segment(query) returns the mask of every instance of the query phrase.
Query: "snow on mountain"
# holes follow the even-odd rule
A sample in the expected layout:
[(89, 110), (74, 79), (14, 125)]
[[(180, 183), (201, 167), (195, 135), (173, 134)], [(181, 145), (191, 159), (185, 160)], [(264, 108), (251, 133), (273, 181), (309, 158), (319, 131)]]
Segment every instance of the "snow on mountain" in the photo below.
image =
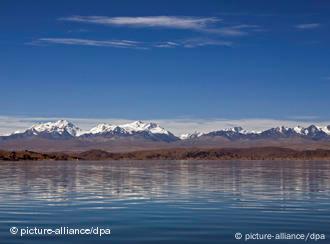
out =
[(292, 129), (298, 134), (304, 134), (303, 131), (304, 128), (300, 126), (297, 126)]
[(305, 135), (313, 134), (315, 133), (319, 131), (320, 131), (320, 129), (314, 125), (312, 125), (308, 127), (303, 129), (304, 136)]
[(44, 132), (51, 133), (55, 133), (62, 134), (67, 133), (73, 136), (78, 136), (81, 131), (82, 130), (70, 122), (66, 120), (59, 120), (55, 122), (50, 122), (42, 124), (38, 124), (31, 127), (29, 130), (33, 131), (34, 134), (42, 133)]
[(205, 134), (200, 132), (195, 131), (194, 133), (189, 133), (180, 135), (179, 139), (180, 138), (182, 140), (194, 139), (199, 137)]
[(210, 132), (204, 135), (208, 136), (212, 136), (210, 137), (219, 136), (224, 137), (228, 139), (237, 139), (244, 138), (253, 134), (251, 131), (244, 130), (242, 127), (235, 127), (231, 128), (228, 128), (216, 131), (214, 131)]
[(297, 132), (296, 133), (303, 135), (311, 135), (317, 133), (327, 133), (325, 134), (330, 135), (330, 126), (323, 127), (323, 128), (318, 126), (312, 125), (306, 128), (299, 126), (298, 126), (293, 129)]
[(239, 126), (235, 126), (237, 127), (227, 128), (222, 131), (232, 132), (242, 134), (249, 134), (254, 132), (246, 130)]
[(234, 127), (230, 128), (227, 128), (222, 131), (228, 131), (235, 132), (240, 133), (238, 132), (243, 131), (243, 128), (241, 127)]
[(240, 127), (237, 127), (226, 129), (210, 132), (205, 135), (209, 136), (219, 136), (227, 138), (231, 140), (244, 139), (267, 139), (286, 138), (290, 138), (299, 137), (316, 140), (319, 139), (329, 139), (330, 131), (330, 126), (322, 128), (314, 125), (305, 128), (300, 126), (297, 126), (293, 128), (282, 126), (268, 129), (260, 132), (248, 131), (244, 130)]
[(327, 134), (330, 135), (330, 125), (328, 126), (327, 126), (321, 129)]
[(85, 133), (88, 134), (88, 133), (95, 134), (101, 134), (113, 132), (116, 130), (121, 133), (124, 134), (133, 134), (139, 132), (148, 132), (154, 134), (161, 134), (170, 135), (170, 132), (169, 132), (155, 123), (145, 123), (141, 121), (137, 121), (130, 123), (121, 125), (101, 124), (100, 124), (93, 128), (88, 132)]
[(31, 136), (46, 136), (59, 138), (62, 137), (75, 137), (80, 135), (84, 132), (82, 130), (72, 123), (66, 120), (59, 120), (55, 122), (51, 122), (36, 124), (26, 130), (22, 132), (18, 131), (15, 132), (8, 136), (18, 137)]
[(108, 124), (100, 124), (90, 130), (85, 132), (84, 134), (91, 134), (95, 135), (100, 134), (112, 133), (112, 134), (117, 132), (119, 133), (123, 133), (123, 134), (127, 133), (124, 129), (119, 127), (120, 126)]
[(155, 123), (145, 123), (141, 121), (135, 121), (135, 122), (122, 125), (120, 125), (120, 127), (125, 129), (127, 132), (131, 133), (145, 131), (155, 134), (164, 134), (169, 135), (169, 132)]
[(325, 129), (314, 125), (312, 125), (308, 127), (303, 129), (304, 135), (305, 135), (314, 139), (318, 139), (328, 137), (328, 134), (323, 130)]
[(0, 135), (0, 138), (2, 136), (3, 137), (7, 137), (12, 135), (24, 133), (23, 132), (18, 130), (10, 133), (7, 133)]
[(108, 138), (117, 137), (126, 137), (128, 136), (133, 137), (137, 137), (155, 141), (164, 141), (169, 142), (178, 140), (178, 138), (174, 135), (157, 124), (155, 123), (145, 123), (141, 121), (135, 121), (135, 122), (119, 125), (104, 124), (100, 124), (93, 128), (89, 131), (86, 132), (81, 136), (86, 138), (89, 137), (104, 137)]
[(237, 140), (242, 139), (246, 140), (263, 139), (292, 138), (297, 138), (297, 137), (316, 140), (321, 139), (330, 139), (330, 126), (322, 127), (311, 125), (307, 127), (297, 126), (292, 128), (283, 126), (272, 128), (262, 131), (257, 132), (244, 130), (242, 127), (236, 127), (213, 131), (206, 133), (196, 132), (182, 135), (178, 138), (170, 132), (161, 127), (157, 123), (137, 121), (130, 123), (120, 125), (106, 124), (100, 124), (88, 131), (83, 131), (72, 123), (66, 120), (59, 120), (55, 122), (42, 123), (37, 124), (22, 132), (17, 131), (7, 136), (2, 136), (2, 139), (8, 138), (12, 139), (19, 138), (23, 138), (31, 136), (38, 136), (46, 138), (63, 139), (68, 139), (76, 137), (82, 138), (93, 137), (101, 137), (108, 138), (129, 136), (157, 141), (165, 141), (169, 142), (178, 140), (197, 139), (204, 136), (215, 137), (215, 136), (224, 137), (230, 140)]

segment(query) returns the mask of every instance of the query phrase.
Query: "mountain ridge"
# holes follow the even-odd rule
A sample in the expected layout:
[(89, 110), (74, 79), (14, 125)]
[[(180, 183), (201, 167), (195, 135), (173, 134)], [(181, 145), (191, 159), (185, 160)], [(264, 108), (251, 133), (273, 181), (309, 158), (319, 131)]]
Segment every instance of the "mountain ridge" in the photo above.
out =
[(43, 123), (34, 125), (21, 132), (15, 132), (6, 136), (0, 136), (0, 149), (13, 150), (61, 151), (82, 151), (92, 149), (99, 149), (109, 151), (128, 151), (148, 149), (159, 149), (173, 147), (179, 147), (183, 148), (194, 147), (208, 148), (213, 147), (229, 147), (274, 146), (283, 146), (296, 149), (318, 149), (316, 148), (330, 149), (330, 126), (323, 127), (312, 125), (305, 127), (298, 126), (294, 127), (287, 127), (283, 126), (271, 128), (259, 132), (245, 130), (241, 127), (236, 127), (217, 130), (204, 133), (198, 132), (177, 136), (156, 123), (137, 121), (130, 123), (118, 125), (110, 124), (99, 124), (89, 130), (83, 130), (74, 124), (66, 120), (59, 120), (59, 121)]
[[(78, 137), (87, 134), (101, 134), (115, 131), (125, 134), (134, 134), (135, 132), (148, 131), (155, 134), (174, 134), (153, 122), (143, 122), (139, 120), (129, 123), (118, 125), (103, 123), (98, 124), (89, 130), (83, 130), (71, 122), (66, 120), (60, 120), (53, 122), (39, 123), (34, 125), (22, 132), (18, 131), (12, 133), (8, 135), (0, 135), (1, 137), (10, 136), (18, 134), (31, 133), (29, 134), (37, 135), (40, 133), (58, 133), (59, 135), (67, 133), (74, 137)], [(330, 125), (322, 127), (313, 124), (307, 127), (298, 126), (294, 127), (290, 127), (282, 126), (274, 127), (258, 132), (245, 130), (239, 126), (206, 132), (200, 132), (196, 131), (190, 134), (191, 133), (184, 134), (176, 137), (186, 139), (193, 135), (196, 137), (215, 134), (220, 132), (230, 134), (242, 134), (246, 135), (268, 133), (272, 132), (277, 133), (288, 134), (311, 135), (318, 133), (323, 133), (330, 136)]]

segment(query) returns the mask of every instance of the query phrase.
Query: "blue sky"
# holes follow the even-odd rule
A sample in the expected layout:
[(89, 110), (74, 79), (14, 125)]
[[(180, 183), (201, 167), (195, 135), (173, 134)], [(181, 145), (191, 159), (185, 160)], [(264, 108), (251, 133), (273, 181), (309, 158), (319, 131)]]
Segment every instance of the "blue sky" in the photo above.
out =
[(321, 121), (330, 120), (329, 106), (330, 102), (330, 54), (330, 1), (188, 1), (120, 1), (4, 1), (0, 2), (0, 79), (1, 85), (0, 116), (92, 118), (107, 119), (111, 118), (152, 120), (159, 119), (249, 119), (262, 118), (280, 120), (308, 120)]

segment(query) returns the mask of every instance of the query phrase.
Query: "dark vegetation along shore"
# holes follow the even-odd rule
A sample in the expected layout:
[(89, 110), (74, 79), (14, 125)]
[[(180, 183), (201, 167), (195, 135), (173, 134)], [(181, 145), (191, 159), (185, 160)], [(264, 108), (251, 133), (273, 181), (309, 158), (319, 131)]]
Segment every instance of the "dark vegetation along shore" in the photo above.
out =
[(0, 150), (0, 160), (9, 161), (32, 160), (330, 160), (330, 150), (316, 149), (318, 150), (306, 150), (300, 151), (291, 149), (274, 147), (261, 147), (259, 148), (233, 148), (211, 149), (204, 149), (192, 148), (188, 149), (178, 148), (170, 149), (152, 150), (140, 151), (121, 153), (122, 152), (115, 153), (99, 150), (91, 150), (79, 153), (44, 153), (29, 151), (4, 151)]

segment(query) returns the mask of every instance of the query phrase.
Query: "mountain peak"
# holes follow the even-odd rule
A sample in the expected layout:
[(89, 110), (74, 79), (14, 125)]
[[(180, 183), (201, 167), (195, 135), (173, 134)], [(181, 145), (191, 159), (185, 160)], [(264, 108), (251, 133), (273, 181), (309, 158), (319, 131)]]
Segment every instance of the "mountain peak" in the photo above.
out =
[(122, 125), (119, 126), (123, 128), (128, 132), (131, 133), (136, 132), (140, 132), (144, 131), (148, 132), (148, 131), (155, 134), (164, 134), (168, 135), (170, 133), (161, 127), (157, 124), (152, 122), (147, 123), (140, 121), (136, 121), (134, 122)]
[(330, 135), (330, 125), (325, 127), (324, 127), (323, 131), (328, 135)]
[(144, 121), (139, 120), (135, 121), (129, 124), (135, 124), (133, 125), (140, 126), (145, 124), (147, 123), (142, 122)]
[(26, 132), (31, 132), (35, 135), (37, 135), (41, 133), (56, 134), (61, 135), (68, 134), (72, 136), (76, 136), (82, 131), (79, 128), (69, 121), (65, 120), (57, 120), (59, 121), (43, 123), (36, 124), (29, 128)]
[(102, 124), (98, 124), (95, 128), (94, 126), (92, 129), (85, 133), (85, 134), (87, 133), (96, 134), (100, 134), (113, 131), (117, 126), (115, 125), (104, 123), (100, 123)]
[(168, 136), (172, 135), (172, 134), (157, 124), (151, 122), (147, 123), (140, 121), (135, 121), (130, 123), (119, 125), (105, 124), (107, 123), (100, 124), (93, 128), (89, 131), (83, 134), (88, 135), (88, 134), (99, 135), (104, 134), (119, 135), (133, 135), (137, 133), (141, 133), (143, 132), (153, 134), (163, 134)]
[(318, 127), (312, 124), (312, 125), (309, 126), (304, 129), (304, 131), (306, 135), (310, 134), (314, 134), (322, 131), (321, 128)]
[(226, 131), (227, 131), (239, 133), (243, 131), (243, 128), (239, 126), (234, 127), (225, 129), (223, 130)]
[(297, 126), (292, 129), (296, 132), (295, 133), (299, 134), (303, 134), (303, 132), (304, 128), (301, 126), (299, 125)]
[(197, 131), (196, 131), (192, 133), (183, 134), (179, 136), (181, 137), (178, 137), (182, 140), (194, 139), (199, 137), (205, 134)]
[(279, 126), (281, 127), (276, 127), (275, 130), (281, 133), (283, 133), (287, 132), (290, 128), (283, 126)]
[[(98, 124), (97, 126), (88, 131), (84, 131), (84, 132), (68, 120), (61, 119), (61, 120), (50, 122), (37, 124), (22, 132), (15, 132), (5, 136), (15, 138), (20, 138), (30, 136), (40, 136), (46, 138), (67, 138), (78, 137), (84, 135), (84, 137), (103, 136), (106, 138), (119, 137), (124, 136), (141, 137), (156, 140), (174, 141), (178, 139), (177, 137), (154, 122), (146, 122), (139, 120), (133, 122), (120, 125), (116, 125), (105, 123)], [(330, 125), (321, 127), (315, 125), (311, 125), (307, 127), (298, 126), (292, 127), (279, 126), (258, 132), (244, 130), (242, 127), (238, 126), (230, 128), (204, 133), (197, 132), (181, 135), (180, 139), (184, 140), (189, 139), (196, 139), (202, 136), (220, 137), (224, 137), (230, 140), (249, 139), (266, 139), (289, 138), (301, 138), (317, 140), (320, 139), (330, 139)]]
[(66, 120), (61, 119), (61, 120), (56, 121), (52, 122), (40, 123), (34, 125), (30, 128), (34, 128), (51, 127), (59, 127), (63, 128), (69, 125), (72, 125), (72, 123)]

